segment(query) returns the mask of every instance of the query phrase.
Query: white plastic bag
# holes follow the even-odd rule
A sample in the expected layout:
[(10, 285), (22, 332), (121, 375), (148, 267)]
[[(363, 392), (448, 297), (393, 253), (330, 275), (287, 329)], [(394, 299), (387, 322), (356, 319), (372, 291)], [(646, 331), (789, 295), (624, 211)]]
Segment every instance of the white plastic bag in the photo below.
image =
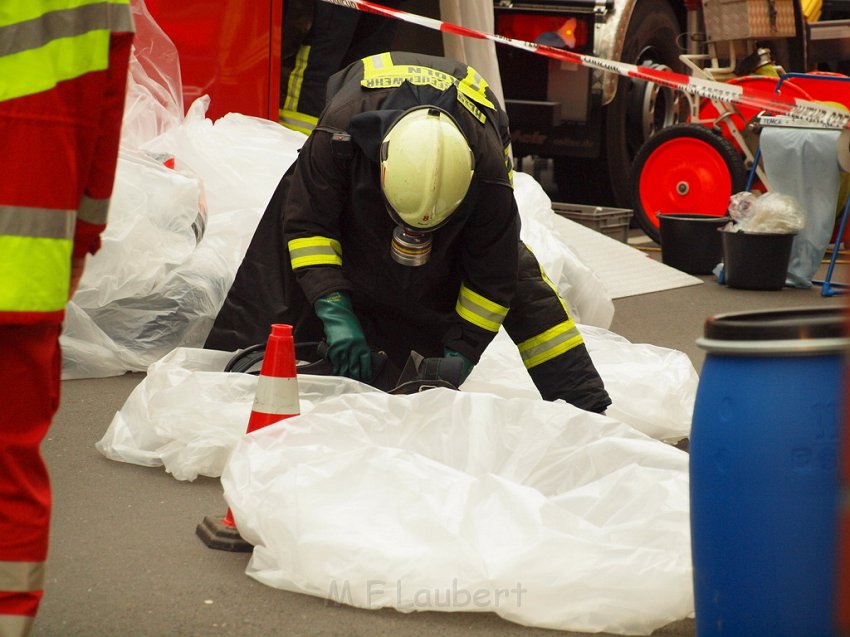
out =
[(515, 193), (522, 223), (521, 238), (532, 250), (546, 273), (567, 303), (574, 321), (607, 329), (613, 320), (614, 312), (613, 302), (600, 278), (586, 265), (582, 262), (569, 245), (564, 236), (568, 225), (566, 221), (552, 211), (551, 201), (540, 184), (527, 174), (514, 172)]
[(226, 498), (244, 538), (256, 545), (247, 573), (261, 582), (281, 589), (306, 593), (365, 608), (395, 607), (399, 610), (492, 611), (509, 620), (528, 625), (576, 631), (645, 634), (692, 613), (687, 455), (608, 418), (563, 404), (436, 389), (411, 396), (393, 396), (380, 393), (341, 396), (316, 406), (311, 412), (242, 437), (227, 462), (222, 479)]
[[(202, 345), (221, 306), (269, 198), (305, 138), (270, 121), (230, 113), (213, 124), (204, 117), (207, 100), (197, 100), (182, 123), (139, 149), (123, 148), (119, 159), (113, 201), (101, 251), (87, 260), (86, 270), (65, 322), (62, 340), (64, 353), (63, 378), (86, 378), (143, 370), (177, 346), (196, 347)], [(175, 156), (176, 169), (169, 169), (156, 159), (161, 156)], [(199, 233), (197, 220), (202, 213), (205, 220), (203, 234)], [(92, 346), (107, 357), (92, 355)], [(95, 342), (86, 340), (96, 334)]]
[(184, 110), (181, 75), (177, 48), (152, 17), (143, 0), (132, 0), (131, 5), (135, 31), (129, 62), (124, 114), (121, 133), (121, 144), (129, 148), (138, 148), (144, 143), (183, 122)]
[(730, 231), (758, 233), (796, 234), (806, 226), (806, 216), (801, 204), (795, 197), (773, 191), (760, 195), (748, 192), (736, 193), (730, 199), (729, 212), (735, 222), (726, 225), (725, 230)]

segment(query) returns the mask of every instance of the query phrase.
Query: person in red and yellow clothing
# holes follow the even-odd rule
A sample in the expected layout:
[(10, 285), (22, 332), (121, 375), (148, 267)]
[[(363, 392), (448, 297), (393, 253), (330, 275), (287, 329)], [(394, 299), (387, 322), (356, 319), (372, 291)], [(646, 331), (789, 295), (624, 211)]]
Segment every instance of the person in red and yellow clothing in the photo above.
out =
[(29, 634), (43, 591), (44, 569), (47, 552), (51, 496), (47, 472), (39, 448), (58, 406), (61, 368), (60, 335), (65, 306), (82, 276), (86, 255), (98, 251), (114, 180), (131, 45), (134, 31), (129, 0), (4, 0), (0, 7), (0, 151), (4, 171), (0, 183), (0, 437), (0, 636), (13, 637)]

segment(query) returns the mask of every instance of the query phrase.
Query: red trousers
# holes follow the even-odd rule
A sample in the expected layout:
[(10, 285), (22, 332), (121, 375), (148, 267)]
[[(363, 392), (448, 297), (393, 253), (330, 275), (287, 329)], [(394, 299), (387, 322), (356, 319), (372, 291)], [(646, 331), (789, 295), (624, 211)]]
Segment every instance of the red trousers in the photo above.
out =
[(47, 470), (40, 453), (40, 445), (46, 434), (59, 403), (61, 364), (59, 341), (61, 325), (12, 325), (0, 323), (0, 634), (26, 634), (43, 593), (44, 564), (47, 552), (51, 497)]

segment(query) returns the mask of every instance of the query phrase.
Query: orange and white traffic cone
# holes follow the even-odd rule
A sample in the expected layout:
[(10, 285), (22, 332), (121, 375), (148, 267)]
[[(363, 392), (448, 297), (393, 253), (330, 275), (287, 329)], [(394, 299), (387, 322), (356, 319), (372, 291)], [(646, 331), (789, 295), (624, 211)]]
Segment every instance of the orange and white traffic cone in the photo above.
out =
[[(300, 411), (292, 326), (281, 324), (273, 324), (269, 335), (250, 417), (247, 428), (247, 434), (299, 414)], [(242, 538), (238, 531), (230, 508), (222, 519), (207, 515), (196, 530), (197, 534), (208, 547), (237, 552), (250, 552), (254, 547)]]

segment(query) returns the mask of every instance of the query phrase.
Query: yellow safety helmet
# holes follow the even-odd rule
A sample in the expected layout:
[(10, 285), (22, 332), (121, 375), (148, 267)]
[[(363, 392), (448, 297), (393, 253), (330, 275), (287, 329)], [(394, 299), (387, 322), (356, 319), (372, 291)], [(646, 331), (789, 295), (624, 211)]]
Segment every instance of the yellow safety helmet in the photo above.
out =
[(381, 185), (390, 214), (396, 222), (414, 231), (425, 232), (434, 230), (446, 222), (467, 194), (474, 171), (474, 158), (466, 138), (453, 118), (444, 110), (431, 106), (422, 106), (406, 111), (389, 129), (382, 140), (380, 156)]

